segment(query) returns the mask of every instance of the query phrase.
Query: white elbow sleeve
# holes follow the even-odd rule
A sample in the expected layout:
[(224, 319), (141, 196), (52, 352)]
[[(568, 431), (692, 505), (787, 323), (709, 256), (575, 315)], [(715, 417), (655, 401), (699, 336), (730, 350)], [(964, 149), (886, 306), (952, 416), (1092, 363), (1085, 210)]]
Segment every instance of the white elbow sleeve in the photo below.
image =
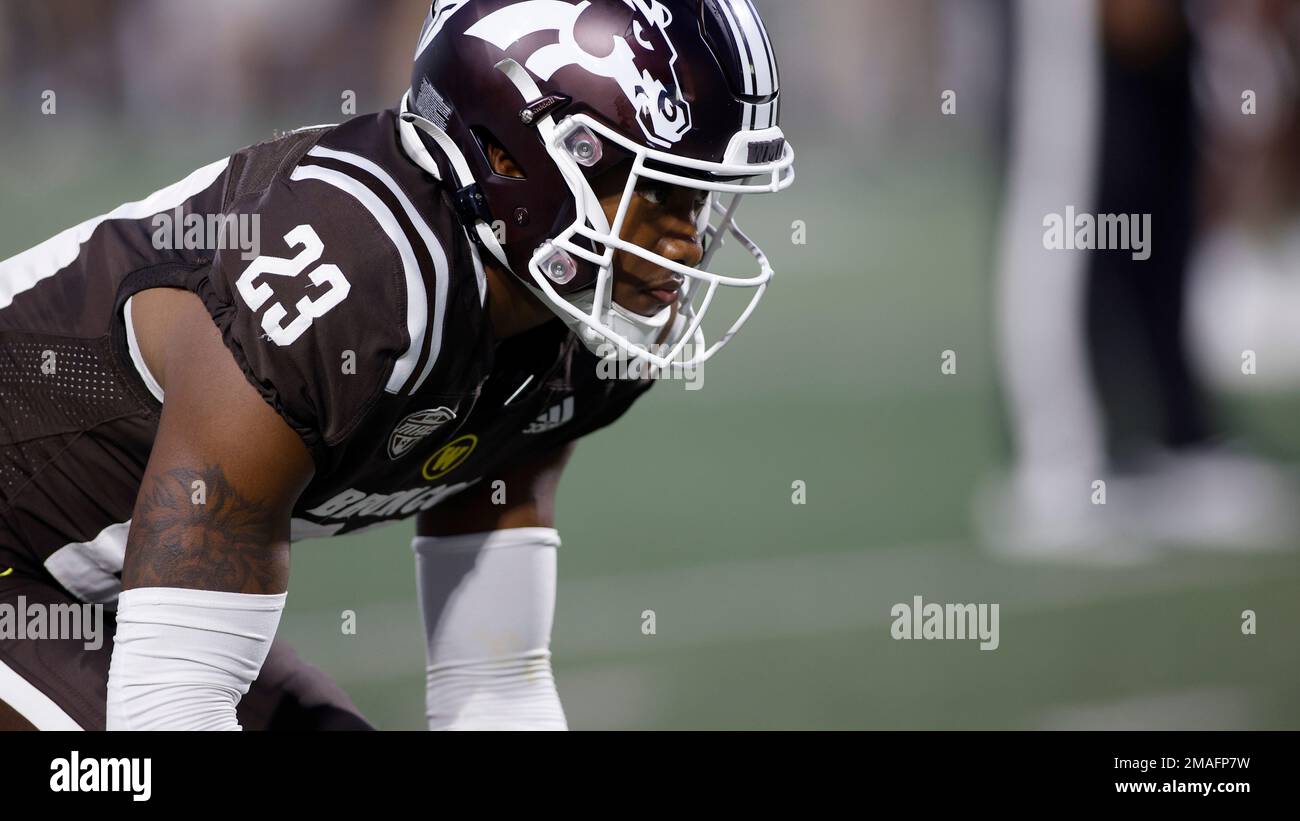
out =
[(553, 528), (531, 527), (439, 538), (419, 537), (414, 540), (419, 598), (426, 632), (427, 686), (426, 711), (430, 729), (486, 730), (491, 729), (567, 730), (551, 667), (550, 643), (556, 592), (556, 553), (561, 540)]
[(235, 707), (257, 677), (270, 648), (288, 594), (261, 595), (177, 588), (149, 587), (123, 591), (119, 599), (116, 630), (108, 680), (106, 730), (240, 730)]

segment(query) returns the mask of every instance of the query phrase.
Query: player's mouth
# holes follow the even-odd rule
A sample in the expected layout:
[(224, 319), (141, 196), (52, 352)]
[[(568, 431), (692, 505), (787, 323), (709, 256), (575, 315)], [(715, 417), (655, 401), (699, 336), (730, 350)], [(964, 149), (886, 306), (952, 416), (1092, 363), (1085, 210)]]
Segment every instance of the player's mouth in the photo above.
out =
[(656, 284), (642, 289), (642, 291), (664, 305), (670, 305), (674, 304), (678, 301), (682, 282), (676, 279), (670, 279), (663, 283)]

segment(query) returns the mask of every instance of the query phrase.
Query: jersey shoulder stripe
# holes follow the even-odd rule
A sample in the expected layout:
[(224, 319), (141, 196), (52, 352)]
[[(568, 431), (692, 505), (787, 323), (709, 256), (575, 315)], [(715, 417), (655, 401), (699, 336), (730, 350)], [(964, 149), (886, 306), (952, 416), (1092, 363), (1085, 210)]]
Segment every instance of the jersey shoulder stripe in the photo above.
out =
[(369, 212), (400, 256), (407, 293), (407, 308), (406, 325), (409, 342), (407, 349), (397, 360), (385, 387), (386, 393), (397, 393), (410, 378), (420, 355), (427, 330), (427, 298), (422, 275), (411, 243), (392, 212), (367, 185), (355, 178), (336, 170), (316, 165), (301, 164), (289, 174), (292, 181), (315, 180), (332, 186), (351, 196)]
[[(424, 364), (412, 383), (410, 370), (405, 372), (405, 381), (399, 385), (389, 384), (388, 392), (414, 394), (424, 383), (438, 360), (443, 338), (449, 276), (447, 256), (442, 244), (426, 221), (394, 178), (374, 161), (355, 153), (332, 149), (317, 144), (306, 156), (331, 159), (356, 167), (378, 181), (399, 204), (406, 218), (413, 227), (433, 266), (434, 290), (432, 321), (425, 344)], [(422, 279), (418, 294), (421, 301), (426, 297)], [(411, 291), (408, 307), (418, 298), (416, 292)], [(412, 336), (412, 350), (418, 354), (416, 337)]]
[(185, 178), (138, 201), (122, 205), (110, 212), (82, 222), (15, 256), (0, 262), (0, 310), (8, 307), (18, 295), (33, 288), (42, 281), (56, 274), (76, 261), (82, 252), (82, 247), (102, 224), (111, 220), (140, 220), (181, 205), (212, 186), (223, 176), (229, 163), (228, 157), (198, 169)]

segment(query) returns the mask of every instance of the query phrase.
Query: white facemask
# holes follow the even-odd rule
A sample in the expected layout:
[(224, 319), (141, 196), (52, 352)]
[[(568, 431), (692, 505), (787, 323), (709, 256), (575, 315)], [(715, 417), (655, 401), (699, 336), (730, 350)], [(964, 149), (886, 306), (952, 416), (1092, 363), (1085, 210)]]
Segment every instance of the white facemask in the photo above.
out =
[[(582, 113), (556, 121), (548, 114), (535, 124), (545, 147), (570, 189), (577, 213), (574, 222), (536, 250), (529, 263), (527, 277), (534, 293), (576, 333), (587, 348), (603, 358), (634, 358), (660, 368), (693, 367), (711, 358), (732, 339), (753, 313), (774, 273), (765, 254), (735, 223), (735, 213), (743, 196), (781, 192), (794, 183), (794, 152), (779, 127), (736, 133), (722, 163), (704, 162), (648, 148)], [(630, 204), (642, 179), (709, 193), (699, 222), (706, 250), (698, 266), (689, 267), (620, 238)], [(621, 250), (680, 277), (683, 283), (677, 304), (648, 317), (628, 311), (613, 301), (614, 259)], [(581, 168), (599, 163), (605, 141), (618, 145), (634, 158), (612, 226)], [(708, 344), (701, 325), (719, 287), (750, 289), (754, 294), (725, 334)], [(447, 154), (462, 187), (473, 182), (468, 166), (453, 142), (432, 123), (411, 113), (404, 102), (403, 119), (429, 134)], [(752, 258), (757, 270), (745, 276), (726, 275), (708, 269), (710, 263), (727, 238), (734, 239)], [(527, 105), (543, 97), (531, 75), (509, 58), (496, 66), (515, 83)], [(598, 266), (594, 287), (564, 296), (554, 288), (573, 280), (579, 259)], [(781, 158), (761, 165), (747, 162), (751, 146), (776, 143), (781, 145)], [(476, 231), (486, 248), (509, 270), (506, 255), (487, 225), (479, 224)], [(598, 253), (578, 243), (583, 239), (604, 250)], [(720, 195), (732, 195), (724, 205)]]

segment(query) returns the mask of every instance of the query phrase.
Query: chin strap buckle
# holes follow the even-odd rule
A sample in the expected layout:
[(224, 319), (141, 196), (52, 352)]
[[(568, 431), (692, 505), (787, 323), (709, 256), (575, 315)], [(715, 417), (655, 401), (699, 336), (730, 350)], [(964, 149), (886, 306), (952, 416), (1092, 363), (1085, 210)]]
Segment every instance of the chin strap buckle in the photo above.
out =
[(453, 207), (458, 218), (473, 237), (477, 240), (476, 233), (473, 229), (475, 223), (482, 222), (491, 225), (493, 218), (479, 184), (475, 183), (458, 190), (453, 196)]

